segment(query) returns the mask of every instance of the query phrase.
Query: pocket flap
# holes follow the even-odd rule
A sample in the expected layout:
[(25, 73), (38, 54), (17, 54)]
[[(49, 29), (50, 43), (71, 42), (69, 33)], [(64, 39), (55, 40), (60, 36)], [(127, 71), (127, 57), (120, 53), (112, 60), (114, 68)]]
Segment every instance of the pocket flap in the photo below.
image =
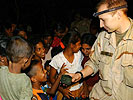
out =
[(125, 54), (124, 56), (123, 54), (122, 62), (122, 66), (125, 67), (132, 66), (133, 68), (133, 55), (131, 54)]

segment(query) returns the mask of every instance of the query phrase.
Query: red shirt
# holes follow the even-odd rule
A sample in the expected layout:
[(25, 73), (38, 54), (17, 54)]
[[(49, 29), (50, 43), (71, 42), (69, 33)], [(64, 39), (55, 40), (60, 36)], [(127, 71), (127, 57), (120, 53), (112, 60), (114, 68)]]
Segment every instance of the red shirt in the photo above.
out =
[(56, 37), (55, 36), (52, 44), (51, 47), (57, 47), (61, 46), (62, 49), (66, 48), (65, 47), (63, 43), (62, 43), (60, 38)]

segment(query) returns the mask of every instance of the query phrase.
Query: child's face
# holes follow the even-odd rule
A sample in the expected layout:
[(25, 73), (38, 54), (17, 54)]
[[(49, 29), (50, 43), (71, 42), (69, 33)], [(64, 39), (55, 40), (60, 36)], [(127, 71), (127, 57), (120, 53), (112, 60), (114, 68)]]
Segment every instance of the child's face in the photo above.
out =
[(68, 31), (68, 29), (67, 26), (65, 32), (62, 33), (58, 32), (55, 30), (56, 36), (62, 39), (67, 33)]
[(79, 41), (75, 44), (71, 44), (73, 45), (72, 49), (74, 53), (77, 53), (79, 50), (81, 46), (81, 41)]
[(47, 47), (49, 47), (52, 43), (52, 36), (48, 36), (48, 37), (44, 39), (44, 42)]
[(83, 53), (85, 56), (89, 56), (89, 55), (91, 51), (91, 46), (90, 46), (87, 44), (82, 44), (82, 49), (81, 49)]
[(36, 44), (35, 51), (35, 55), (39, 57), (40, 58), (44, 58), (45, 56), (45, 49), (42, 42), (38, 42), (40, 43)]
[(23, 38), (27, 39), (27, 33), (24, 31), (20, 31), (18, 34), (18, 35), (23, 37)]
[(59, 38), (64, 38), (62, 37), (66, 34), (64, 33), (62, 33), (56, 32), (56, 36)]
[(38, 82), (46, 82), (47, 80), (47, 73), (46, 75), (47, 71), (44, 69), (43, 68), (43, 67), (40, 61), (37, 65), (35, 65), (37, 69), (37, 71), (35, 77)]

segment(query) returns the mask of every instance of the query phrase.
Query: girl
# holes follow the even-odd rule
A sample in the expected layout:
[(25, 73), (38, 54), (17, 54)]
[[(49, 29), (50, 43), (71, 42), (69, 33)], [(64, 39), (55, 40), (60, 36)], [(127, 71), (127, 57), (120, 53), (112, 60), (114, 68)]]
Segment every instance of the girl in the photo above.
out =
[[(51, 62), (50, 63), (51, 67), (52, 66), (50, 70), (50, 79), (51, 83), (54, 83), (56, 79), (56, 76), (59, 72), (61, 68), (61, 67), (65, 62), (66, 67), (64, 67), (69, 69), (67, 71), (70, 73), (74, 73), (78, 71), (82, 70), (81, 61), (82, 63), (83, 56), (81, 52), (79, 50), (81, 46), (80, 42), (81, 42), (79, 33), (75, 32), (70, 32), (72, 33), (68, 33), (63, 37), (62, 41), (64, 45), (65, 49), (61, 52), (55, 56), (53, 58)], [(75, 98), (80, 98), (82, 93), (83, 93), (83, 84), (81, 83), (76, 83), (72, 85), (65, 89), (60, 86), (59, 86), (58, 90), (60, 91), (57, 96), (57, 100), (62, 100), (60, 99), (65, 100), (63, 99), (67, 100)]]
[[(86, 33), (82, 36), (81, 42), (81, 46), (82, 48), (81, 49), (84, 56), (84, 58), (82, 62), (82, 65), (84, 68), (84, 64), (90, 59), (89, 56), (91, 53), (91, 49), (96, 39), (96, 36), (92, 34)], [(99, 74), (98, 73), (93, 76), (89, 76), (85, 78), (87, 84), (88, 90), (90, 93), (92, 89), (96, 82), (97, 83), (99, 80)]]
[(45, 53), (45, 49), (42, 41), (40, 40), (42, 39), (36, 38), (35, 39), (34, 38), (32, 42), (34, 49), (34, 54), (33, 59), (36, 60), (34, 59), (41, 61), (42, 61), (42, 65), (44, 66)]

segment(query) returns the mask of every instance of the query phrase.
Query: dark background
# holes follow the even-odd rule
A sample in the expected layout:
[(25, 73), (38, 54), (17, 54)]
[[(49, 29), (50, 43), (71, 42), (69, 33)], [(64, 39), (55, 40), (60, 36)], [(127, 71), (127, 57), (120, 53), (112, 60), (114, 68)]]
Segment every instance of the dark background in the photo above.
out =
[[(58, 21), (60, 20), (65, 22), (69, 25), (72, 20), (74, 13), (79, 12), (88, 14), (91, 18), (92, 15), (95, 11), (95, 7), (99, 0), (0, 0), (0, 21), (3, 21), (10, 20), (15, 23), (27, 24), (31, 25), (34, 32), (34, 33), (38, 34), (47, 29), (55, 22), (53, 21)], [(128, 4), (129, 11), (128, 12), (128, 16), (132, 18), (133, 14), (132, 13), (132, 5), (131, 0), (127, 0)]]

